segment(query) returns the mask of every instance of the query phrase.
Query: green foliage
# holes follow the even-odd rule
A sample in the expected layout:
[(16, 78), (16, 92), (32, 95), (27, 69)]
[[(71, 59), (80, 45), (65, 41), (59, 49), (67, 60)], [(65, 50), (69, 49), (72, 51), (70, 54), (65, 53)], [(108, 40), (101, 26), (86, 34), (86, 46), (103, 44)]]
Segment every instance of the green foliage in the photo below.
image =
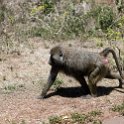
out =
[(115, 2), (117, 6), (118, 11), (119, 13), (124, 12), (124, 1), (122, 0), (115, 0)]
[(31, 14), (34, 14), (40, 11), (43, 11), (45, 8), (45, 6), (41, 5), (37, 7), (32, 9), (31, 12)]
[(26, 121), (24, 120), (22, 120), (20, 124), (26, 124)]
[(54, 4), (53, 0), (41, 0), (42, 3), (44, 7), (44, 12), (43, 10), (44, 14), (48, 14), (52, 12), (54, 12)]
[(101, 122), (98, 118), (97, 120), (95, 120), (94, 119), (93, 124), (102, 124), (102, 120)]
[(6, 85), (4, 88), (4, 89), (7, 93), (12, 92), (16, 90), (25, 88), (24, 84), (18, 84), (20, 85), (14, 84), (8, 84), (10, 85)]
[(98, 6), (100, 5), (96, 6), (92, 9), (90, 9), (92, 10), (88, 12), (85, 16), (87, 18), (91, 17), (95, 19), (96, 21), (96, 30), (98, 28), (99, 30), (99, 28), (103, 30), (104, 31), (106, 31), (109, 26), (111, 26), (112, 22), (113, 23), (115, 16), (115, 15), (111, 6), (106, 6), (108, 5), (102, 6)]
[(123, 103), (119, 105), (114, 105), (111, 110), (115, 112), (119, 112), (120, 114), (124, 116), (124, 103)]
[[(27, 124), (25, 120), (22, 120), (19, 124)], [(9, 122), (9, 124), (17, 124), (16, 122), (12, 121), (13, 122)]]
[(5, 86), (4, 89), (8, 91), (12, 91), (16, 89), (16, 86), (14, 85), (7, 85), (9, 86)]
[(3, 20), (4, 22), (4, 12), (1, 8), (0, 10), (0, 24)]
[(84, 33), (84, 21), (82, 17), (80, 16), (68, 15), (65, 20), (66, 21), (65, 25), (63, 29), (64, 30), (62, 31), (67, 33), (67, 35), (74, 36), (74, 37), (79, 36), (83, 31)]
[(54, 8), (55, 4), (54, 4), (53, 0), (41, 0), (40, 5), (37, 6), (31, 10), (31, 13), (34, 14), (40, 12), (41, 12), (41, 13), (46, 15), (51, 13), (54, 12)]
[(121, 35), (121, 33), (120, 32), (115, 30), (111, 28), (108, 28), (107, 31), (107, 35), (109, 39), (117, 40), (120, 39)]
[(72, 115), (71, 113), (71, 118), (75, 124), (77, 122), (80, 123), (84, 123), (87, 118), (88, 117), (84, 114), (74, 113)]
[(104, 43), (102, 40), (98, 39), (95, 40), (96, 42), (97, 47), (103, 47)]
[(120, 18), (113, 23), (113, 26), (108, 28), (107, 31), (107, 36), (109, 39), (118, 40), (124, 37), (124, 16), (121, 16)]
[[(64, 0), (61, 10), (58, 10), (57, 5), (53, 2), (49, 1), (49, 4), (48, 1), (46, 0), (44, 0), (40, 6), (39, 5), (35, 11), (40, 11), (44, 12), (46, 7), (45, 6), (45, 1), (47, 1), (46, 3), (50, 6), (48, 9), (49, 11), (45, 12), (46, 13), (48, 14), (49, 12), (49, 17), (45, 14), (45, 17), (43, 13), (42, 12), (42, 17), (40, 14), (39, 18), (40, 18), (42, 23), (39, 24), (38, 27), (33, 28), (32, 31), (35, 36), (39, 36), (44, 38), (45, 39), (57, 39), (55, 40), (64, 39), (73, 39), (77, 37), (81, 37), (84, 33), (89, 33), (89, 36), (95, 35), (98, 31), (99, 33), (99, 29), (103, 29), (100, 31), (106, 32), (111, 25), (113, 24), (115, 17), (112, 7), (105, 5), (107, 6), (96, 6), (86, 13), (80, 12), (76, 12), (76, 5), (73, 1), (69, 1), (64, 3)], [(91, 24), (94, 19), (94, 26), (95, 28), (92, 27), (92, 23), (88, 30), (86, 30), (88, 25), (90, 25), (90, 22)], [(53, 11), (53, 8), (55, 8), (55, 6), (57, 11)], [(52, 9), (52, 10), (50, 9), (51, 7)]]
[[(17, 47), (20, 43), (25, 42), (27, 38), (36, 36), (41, 37), (44, 39), (50, 40), (54, 40), (58, 41), (78, 38), (89, 37), (103, 37), (107, 36), (107, 38), (112, 39), (119, 39), (124, 37), (124, 19), (123, 14), (119, 17), (113, 8), (113, 7), (106, 5), (98, 5), (94, 4), (93, 0), (81, 0), (80, 2), (76, 0), (67, 0), (69, 1), (63, 0), (60, 1), (56, 0), (41, 0), (37, 2), (26, 1), (19, 3), (18, 13), (16, 12), (14, 7), (10, 8), (7, 6), (2, 6), (5, 7), (0, 9), (0, 22), (4, 23), (2, 28), (5, 29), (5, 33), (3, 33), (2, 42), (0, 42), (0, 49), (16, 49), (11, 46)], [(123, 2), (120, 4), (117, 0), (117, 5), (123, 7)], [(84, 6), (89, 9), (85, 12), (83, 7)], [(102, 47), (103, 43), (98, 43), (97, 45), (101, 47)], [(4, 46), (2, 45), (6, 46), (8, 47), (2, 47)], [(84, 4), (82, 3), (87, 2)]]
[(60, 87), (63, 82), (64, 81), (57, 78), (54, 83), (53, 85), (54, 89), (56, 89), (60, 88)]
[(62, 118), (58, 116), (51, 116), (49, 119), (49, 123), (52, 124), (62, 124)]
[(106, 31), (108, 27), (110, 27), (114, 20), (114, 14), (112, 8), (108, 6), (106, 6), (102, 8), (99, 14), (99, 22), (100, 26), (103, 31)]
[(88, 113), (89, 115), (95, 117), (101, 115), (103, 113), (99, 110), (94, 110), (96, 111), (92, 111)]
[[(84, 32), (83, 21), (83, 20), (82, 16), (78, 16), (74, 14), (74, 5), (72, 1), (67, 1), (69, 2), (64, 3), (63, 8), (61, 11), (61, 12), (57, 13), (56, 12), (52, 13), (50, 13), (54, 11), (50, 11), (50, 8), (49, 11), (51, 12), (46, 12), (50, 14), (48, 15), (42, 15), (42, 18), (40, 15), (39, 17), (42, 23), (39, 23), (41, 24), (37, 26), (39, 27), (32, 28), (32, 31), (35, 36), (39, 36), (44, 38), (45, 39), (66, 39), (66, 38), (70, 39), (75, 38), (75, 37), (80, 35), (82, 31), (83, 32)], [(35, 10), (32, 11), (39, 11), (39, 9), (42, 9), (42, 11), (45, 11), (45, 6), (44, 4), (40, 4), (42, 5)], [(51, 5), (51, 2), (50, 3)], [(55, 7), (55, 4), (54, 5)]]
[[(22, 13), (17, 16), (13, 10), (6, 8), (8, 9), (6, 13), (7, 21), (13, 32), (8, 34), (13, 34), (16, 36), (10, 36), (8, 40), (11, 41), (11, 38), (16, 38), (13, 40), (19, 40), (26, 41), (22, 39), (24, 38), (22, 37), (27, 38), (30, 36), (36, 36), (41, 37), (48, 40), (53, 39), (57, 41), (69, 39), (81, 38), (84, 36), (88, 36), (86, 37), (93, 36), (99, 36), (99, 29), (101, 29), (101, 31), (105, 32), (109, 30), (108, 34), (112, 36), (109, 37), (112, 37), (118, 35), (117, 33), (110, 32), (110, 28), (114, 26), (113, 23), (115, 18), (115, 14), (113, 11), (112, 7), (106, 5), (102, 6), (93, 4), (93, 0), (86, 0), (86, 4), (91, 8), (86, 12), (83, 11), (83, 2), (85, 1), (80, 1), (80, 3), (75, 0), (69, 0), (67, 1), (63, 0), (59, 1), (55, 0), (40, 0), (38, 3), (34, 4), (30, 2), (25, 2), (20, 4), (20, 10), (22, 10)], [(2, 19), (5, 13), (1, 12), (0, 13), (0, 20)], [(122, 32), (122, 26), (118, 27), (120, 28)], [(102, 43), (98, 45), (102, 46)], [(15, 24), (18, 23), (20, 24)], [(100, 35), (101, 36), (102, 32)]]
[(51, 116), (49, 119), (49, 124), (85, 124), (89, 123), (94, 124), (102, 124), (102, 122), (96, 117), (98, 117), (103, 113), (98, 110), (95, 111), (92, 111), (86, 114), (77, 113), (73, 113), (69, 116), (70, 115), (66, 116), (67, 115), (63, 116)]

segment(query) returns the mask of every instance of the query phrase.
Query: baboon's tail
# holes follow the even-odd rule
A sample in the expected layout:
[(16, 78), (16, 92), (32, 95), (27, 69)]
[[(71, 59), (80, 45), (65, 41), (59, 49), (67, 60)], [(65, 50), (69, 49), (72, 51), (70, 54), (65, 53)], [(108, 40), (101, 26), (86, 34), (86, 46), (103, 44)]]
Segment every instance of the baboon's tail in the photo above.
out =
[(124, 77), (122, 73), (118, 59), (116, 54), (114, 50), (113, 49), (108, 47), (109, 48), (105, 48), (101, 53), (100, 51), (100, 55), (105, 56), (103, 57), (108, 57), (106, 56), (110, 53), (112, 53), (114, 59), (117, 67), (120, 75), (123, 80), (124, 78)]
[[(100, 52), (101, 55), (105, 57), (110, 53), (112, 53), (113, 56), (116, 56), (116, 55), (113, 49), (108, 47), (109, 48), (105, 48), (102, 52)], [(114, 54), (115, 55), (113, 55), (113, 54)], [(116, 57), (116, 58), (117, 58), (118, 57)]]

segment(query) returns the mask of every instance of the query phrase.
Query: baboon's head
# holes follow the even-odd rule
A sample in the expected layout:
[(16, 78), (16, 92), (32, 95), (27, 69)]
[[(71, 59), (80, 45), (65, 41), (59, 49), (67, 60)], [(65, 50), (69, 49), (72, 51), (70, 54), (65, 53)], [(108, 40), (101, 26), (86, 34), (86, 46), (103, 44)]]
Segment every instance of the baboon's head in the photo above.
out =
[(64, 63), (64, 58), (62, 50), (63, 49), (59, 46), (55, 46), (57, 47), (53, 47), (50, 52), (50, 56), (49, 63), (51, 65), (63, 65)]

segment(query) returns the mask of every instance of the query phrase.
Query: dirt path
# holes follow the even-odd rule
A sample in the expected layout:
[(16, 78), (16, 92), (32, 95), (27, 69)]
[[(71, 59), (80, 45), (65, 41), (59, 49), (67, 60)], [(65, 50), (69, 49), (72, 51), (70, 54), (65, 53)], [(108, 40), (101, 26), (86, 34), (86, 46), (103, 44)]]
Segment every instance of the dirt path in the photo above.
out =
[(114, 118), (104, 120), (103, 123), (104, 124), (124, 124), (124, 117), (112, 117)]
[[(61, 77), (64, 82), (63, 86), (62, 84), (63, 90), (62, 90), (57, 94), (52, 96), (47, 99), (43, 100), (37, 99), (37, 98), (41, 91), (42, 85), (45, 81), (46, 82), (50, 67), (47, 63), (48, 62), (49, 54), (49, 49), (42, 43), (36, 41), (36, 42), (33, 49), (27, 49), (29, 48), (24, 49), (24, 52), (22, 52), (21, 56), (14, 55), (8, 56), (6, 60), (5, 61), (0, 63), (0, 79), (1, 83), (0, 85), (1, 89), (0, 94), (0, 124), (8, 124), (25, 122), (27, 124), (41, 124), (41, 122), (48, 119), (48, 117), (55, 115), (61, 115), (68, 114), (74, 112), (78, 112), (85, 113), (93, 110), (97, 110), (97, 109), (103, 112), (103, 116), (99, 119), (104, 120), (105, 120), (109, 118), (113, 118), (119, 114), (111, 111), (110, 110), (113, 105), (122, 103), (124, 100), (124, 90), (117, 89), (113, 89), (118, 85), (118, 80), (103, 80), (99, 85), (99, 86), (98, 90), (103, 91), (103, 95), (97, 98), (88, 99), (84, 99), (81, 97), (81, 93), (79, 92), (81, 89), (78, 84), (74, 79), (61, 75), (63, 77)], [(52, 90), (48, 92), (50, 93), (54, 92)], [(105, 95), (105, 94), (109, 94), (110, 95)], [(68, 84), (65, 83), (68, 82)], [(70, 94), (68, 92), (69, 90)]]

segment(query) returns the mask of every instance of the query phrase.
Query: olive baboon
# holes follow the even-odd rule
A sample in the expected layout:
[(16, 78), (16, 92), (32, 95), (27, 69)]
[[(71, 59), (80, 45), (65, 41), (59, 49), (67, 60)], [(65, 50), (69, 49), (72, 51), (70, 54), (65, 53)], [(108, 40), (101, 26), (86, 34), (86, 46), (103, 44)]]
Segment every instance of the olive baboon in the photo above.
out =
[[(84, 89), (84, 93), (91, 93), (91, 96), (96, 97), (97, 95), (96, 88), (97, 82), (101, 80), (102, 78), (117, 79), (119, 80), (119, 87), (122, 87), (122, 83), (124, 83), (123, 78), (124, 80), (124, 77), (121, 71), (119, 63), (115, 53), (113, 49), (109, 48), (104, 49), (103, 51), (99, 53), (91, 52), (83, 50), (79, 50), (72, 47), (62, 46), (58, 45), (58, 46), (52, 48), (50, 52), (50, 56), (49, 63), (52, 67), (51, 68), (50, 74), (48, 78), (47, 85), (46, 83), (41, 94), (40, 98), (44, 98), (47, 92), (55, 80), (58, 73), (60, 71), (66, 74), (67, 75), (73, 76), (74, 78), (78, 80)], [(111, 52), (116, 63), (119, 73), (120, 74), (111, 71), (108, 64), (109, 64), (107, 57), (107, 55)], [(87, 76), (88, 78), (88, 86), (85, 80), (84, 76)]]

